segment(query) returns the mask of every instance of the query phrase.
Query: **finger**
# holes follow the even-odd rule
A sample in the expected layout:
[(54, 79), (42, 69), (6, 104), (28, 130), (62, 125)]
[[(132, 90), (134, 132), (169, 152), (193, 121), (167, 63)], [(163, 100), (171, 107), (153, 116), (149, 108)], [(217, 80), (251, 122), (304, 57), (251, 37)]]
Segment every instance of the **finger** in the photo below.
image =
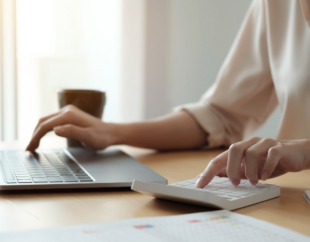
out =
[[(52, 114), (45, 117), (39, 119), (38, 123), (35, 128), (33, 132), (33, 133), (32, 137), (33, 136), (39, 126), (45, 121), (59, 114), (61, 112), (57, 112), (57, 113)], [(29, 143), (27, 148), (25, 149), (31, 151), (35, 151), (33, 150), (35, 149), (31, 150), (31, 147), (29, 147), (30, 143)]]
[[(228, 177), (227, 174), (227, 169), (225, 166), (217, 175), (217, 176), (222, 177)], [(242, 162), (241, 167), (241, 171), (240, 175), (241, 179), (246, 179), (244, 172), (244, 169), (242, 164), (245, 162)], [(197, 178), (199, 178), (198, 175)]]
[(82, 142), (87, 143), (89, 139), (89, 132), (88, 128), (85, 128), (79, 127), (75, 125), (69, 124), (65, 124), (67, 125), (59, 126), (58, 126), (54, 128), (54, 133), (55, 131), (56, 135), (63, 137), (76, 139)]
[(60, 112), (60, 114), (53, 116), (45, 121), (40, 123), (35, 130), (31, 139), (26, 149), (27, 150), (32, 152), (39, 146), (40, 140), (46, 133), (52, 130), (52, 128), (49, 128), (49, 124), (52, 123), (52, 124), (56, 122), (57, 121), (61, 120), (62, 115)]
[(269, 149), (273, 146), (277, 144), (278, 143), (274, 140), (268, 138), (266, 139), (262, 139), (259, 143), (255, 144), (248, 148), (245, 152), (245, 175), (252, 185), (256, 185), (258, 183), (258, 179), (259, 169), (258, 171), (259, 161), (260, 161), (262, 157), (267, 155)]
[(281, 147), (277, 146), (274, 146), (268, 150), (267, 158), (262, 170), (261, 175), (261, 179), (265, 181), (267, 179), (268, 179), (273, 172), (279, 162), (280, 159), (282, 159), (284, 154), (283, 153)]
[[(70, 107), (68, 107), (72, 105), (67, 106), (63, 108), (58, 112), (52, 114), (39, 119), (39, 120), (33, 132), (32, 138), (33, 137), (37, 130), (40, 126), (43, 123), (48, 120), (54, 117), (59, 115), (62, 112), (67, 109), (70, 109)], [(34, 152), (33, 151), (39, 146), (35, 147), (32, 147), (31, 140), (26, 149), (27, 150)]]
[(234, 186), (238, 186), (240, 182), (241, 178), (241, 172), (242, 172), (241, 168), (241, 164), (245, 154), (245, 152), (248, 148), (252, 146), (261, 140), (261, 138), (255, 137), (252, 138), (245, 141), (239, 142), (232, 145), (230, 147), (228, 151), (227, 172), (227, 177), (228, 175), (230, 181)]
[(33, 134), (39, 126), (41, 124), (47, 120), (59, 114), (60, 112), (60, 111), (52, 114), (39, 119), (38, 123), (35, 128)]
[(68, 105), (64, 107), (60, 109), (60, 111), (53, 114), (47, 116), (40, 119), (34, 131), (35, 134), (35, 132), (40, 126), (43, 123), (50, 119), (51, 119), (56, 116), (64, 115), (68, 116), (79, 111), (81, 111), (73, 105)]
[(225, 167), (223, 168), (222, 169), (217, 175), (217, 176), (222, 177), (227, 177), (227, 168)]
[(54, 127), (70, 123), (75, 124), (81, 123), (80, 119), (76, 118), (76, 115), (72, 112), (67, 112), (63, 113), (59, 113), (58, 115), (51, 117), (53, 118), (48, 119), (39, 125), (37, 129), (36, 129), (30, 142), (26, 150), (33, 151), (39, 146), (40, 140), (47, 132), (51, 131)]
[(205, 186), (227, 165), (228, 151), (226, 151), (222, 153), (210, 162), (204, 172), (200, 175), (200, 179), (197, 181), (196, 186), (201, 188)]

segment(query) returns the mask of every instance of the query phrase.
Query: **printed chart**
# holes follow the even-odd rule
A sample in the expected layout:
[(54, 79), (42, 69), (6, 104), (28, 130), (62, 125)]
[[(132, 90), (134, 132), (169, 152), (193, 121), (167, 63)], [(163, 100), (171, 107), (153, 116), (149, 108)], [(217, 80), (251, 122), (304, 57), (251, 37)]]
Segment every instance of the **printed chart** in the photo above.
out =
[(40, 241), (55, 241), (59, 242), (76, 241), (94, 241), (125, 242), (123, 241), (136, 242), (142, 241), (155, 242), (186, 242), (190, 241), (194, 242), (209, 241), (225, 242), (229, 241), (234, 242), (246, 241), (257, 242), (274, 241), (272, 242), (306, 241), (310, 241), (310, 238), (283, 228), (274, 225), (269, 223), (227, 211), (223, 210), (219, 211), (166, 217), (144, 218), (118, 221), (106, 223), (75, 226), (52, 229), (12, 233), (0, 234), (0, 242), (31, 241), (31, 242)]

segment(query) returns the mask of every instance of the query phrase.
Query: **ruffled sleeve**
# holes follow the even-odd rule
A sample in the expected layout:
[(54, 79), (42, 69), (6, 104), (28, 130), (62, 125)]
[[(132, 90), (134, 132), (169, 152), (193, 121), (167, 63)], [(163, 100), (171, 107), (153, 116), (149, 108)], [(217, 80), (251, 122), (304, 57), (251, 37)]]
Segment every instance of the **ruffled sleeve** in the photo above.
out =
[(268, 56), (268, 49), (266, 33), (266, 21), (264, 7), (264, 2), (261, 0), (255, 0), (251, 5), (247, 13), (244, 21), (228, 55), (220, 70), (216, 81), (211, 87), (202, 97), (200, 101), (196, 103), (183, 105), (175, 108), (175, 111), (181, 110), (185, 110), (191, 114), (208, 135), (206, 143), (208, 148), (224, 146), (228, 146), (233, 143), (240, 141), (246, 136), (261, 126), (276, 107), (278, 103), (271, 75)]

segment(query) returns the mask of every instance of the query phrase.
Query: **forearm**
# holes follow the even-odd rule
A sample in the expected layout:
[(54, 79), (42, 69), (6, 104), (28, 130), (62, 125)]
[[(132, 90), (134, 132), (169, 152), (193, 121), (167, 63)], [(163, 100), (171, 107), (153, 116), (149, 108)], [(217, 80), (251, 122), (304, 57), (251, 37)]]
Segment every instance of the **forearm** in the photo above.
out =
[(202, 147), (206, 142), (206, 138), (207, 134), (198, 124), (192, 116), (185, 111), (181, 111), (158, 119), (142, 122), (126, 124), (114, 124), (114, 144), (125, 144), (138, 147), (162, 150), (187, 149), (192, 149)]

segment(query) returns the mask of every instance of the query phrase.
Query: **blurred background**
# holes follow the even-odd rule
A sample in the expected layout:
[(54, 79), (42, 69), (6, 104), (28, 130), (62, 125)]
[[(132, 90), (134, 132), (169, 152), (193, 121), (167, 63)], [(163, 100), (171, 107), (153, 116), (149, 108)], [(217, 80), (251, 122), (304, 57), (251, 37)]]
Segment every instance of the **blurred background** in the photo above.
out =
[[(169, 113), (173, 107), (185, 103), (198, 101), (201, 96), (216, 79), (217, 73), (229, 50), (251, 2), (247, 0), (117, 0), (0, 0), (0, 137), (2, 141), (21, 140), (29, 140), (39, 118), (57, 111), (58, 107), (56, 91), (60, 88), (72, 88), (99, 89), (107, 92), (107, 100), (103, 120), (110, 122), (128, 122), (148, 119)], [(253, 135), (275, 138), (281, 111), (277, 109), (265, 125)]]

